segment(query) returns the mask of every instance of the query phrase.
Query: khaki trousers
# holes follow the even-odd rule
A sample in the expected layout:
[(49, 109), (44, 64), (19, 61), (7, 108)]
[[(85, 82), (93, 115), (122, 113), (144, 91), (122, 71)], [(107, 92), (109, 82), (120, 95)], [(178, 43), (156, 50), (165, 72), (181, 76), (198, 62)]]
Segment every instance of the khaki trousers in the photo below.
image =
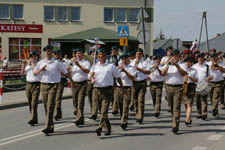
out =
[(181, 105), (183, 90), (183, 86), (181, 85), (174, 85), (176, 86), (171, 85), (167, 85), (167, 90), (166, 92), (168, 101), (171, 105), (171, 111), (173, 123), (172, 121), (172, 127), (175, 128), (179, 129), (180, 115)]
[(147, 85), (147, 81), (145, 80), (141, 81), (139, 81), (133, 82), (134, 88), (134, 92), (133, 90), (134, 97), (133, 99), (136, 112), (136, 119), (142, 120), (140, 121), (142, 122), (144, 118), (144, 112), (145, 100), (145, 96)]
[[(167, 96), (166, 99), (168, 103), (168, 111), (171, 111), (171, 105), (170, 100), (169, 102)], [(165, 85), (165, 90), (167, 94), (167, 90), (168, 88), (166, 84), (163, 85)]]
[(225, 77), (223, 83), (221, 90), (221, 105), (222, 103), (225, 107), (225, 93), (224, 95), (225, 91)]
[(127, 95), (124, 95), (123, 92), (120, 87), (116, 87), (116, 93), (118, 101), (119, 109), (120, 110), (121, 124), (128, 124), (128, 119), (127, 121), (129, 112), (129, 106), (131, 94), (131, 87), (124, 87), (125, 91), (126, 89)]
[(161, 107), (161, 102), (162, 92), (163, 86), (163, 82), (150, 82), (150, 92), (153, 100), (154, 112), (156, 113), (160, 113)]
[(118, 112), (119, 106), (118, 102), (119, 104), (118, 99), (118, 97), (116, 91), (116, 87), (115, 85), (113, 89), (114, 89), (113, 97), (115, 97), (113, 99), (112, 112)]
[(50, 84), (52, 83), (41, 83), (41, 92), (44, 102), (45, 109), (46, 113), (46, 117), (45, 128), (49, 130), (50, 130), (54, 129), (53, 116), (55, 106), (55, 102), (56, 92), (58, 87), (58, 83)]
[(56, 94), (56, 99), (54, 113), (54, 117), (58, 117), (60, 118), (62, 117), (62, 113), (61, 104), (63, 94), (64, 88), (66, 81), (66, 79), (65, 78), (61, 78), (61, 81), (58, 85), (58, 86)]
[(209, 96), (201, 96), (200, 94), (196, 93), (196, 102), (198, 115), (201, 116), (207, 117), (208, 111), (208, 104), (207, 97)]
[(210, 84), (212, 87), (210, 94), (210, 96), (212, 108), (213, 111), (218, 111), (218, 105), (220, 97), (222, 84), (223, 84), (223, 81), (219, 81), (221, 82), (210, 82)]
[(74, 111), (78, 112), (77, 113), (76, 118), (76, 120), (78, 120), (84, 121), (84, 108), (85, 100), (87, 85), (87, 81), (84, 81), (80, 82), (75, 82), (73, 83), (72, 92), (73, 97)]
[(26, 87), (26, 95), (28, 99), (28, 102), (30, 114), (30, 120), (33, 120), (34, 122), (38, 122), (38, 112), (37, 114), (38, 103), (40, 92), (40, 84), (39, 82), (31, 83), (27, 82)]
[(101, 110), (100, 117), (99, 128), (101, 128), (101, 130), (104, 126), (105, 130), (105, 131), (109, 132), (111, 131), (111, 127), (108, 117), (108, 111), (111, 99), (112, 99), (113, 89), (113, 87), (111, 86), (107, 87), (99, 88), (94, 87), (93, 94), (93, 98), (95, 103), (96, 102), (100, 104), (101, 104)]
[(93, 106), (92, 99), (93, 87), (93, 83), (92, 85), (91, 81), (88, 81), (86, 95), (87, 95), (90, 107), (91, 114), (92, 112), (92, 104)]

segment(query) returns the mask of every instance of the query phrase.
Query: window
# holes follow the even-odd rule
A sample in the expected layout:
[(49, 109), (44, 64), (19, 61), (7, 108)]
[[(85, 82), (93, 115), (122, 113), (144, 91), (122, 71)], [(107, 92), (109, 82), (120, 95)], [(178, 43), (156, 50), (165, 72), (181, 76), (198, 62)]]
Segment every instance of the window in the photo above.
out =
[(41, 39), (39, 38), (9, 38), (9, 58), (10, 60), (23, 59), (29, 59), (29, 55), (31, 51), (38, 51), (41, 55)]
[(2, 59), (2, 48), (1, 37), (0, 40), (0, 59)]
[(44, 20), (47, 21), (54, 21), (55, 19), (55, 8), (52, 6), (45, 6), (44, 9)]
[(0, 4), (0, 19), (10, 19), (10, 9), (9, 5), (4, 4)]
[(113, 22), (114, 20), (114, 9), (112, 8), (104, 8), (104, 22)]
[(117, 8), (117, 12), (116, 13), (117, 15), (116, 16), (117, 22), (126, 22), (126, 8)]
[(58, 21), (67, 21), (68, 19), (68, 12), (67, 7), (58, 7)]
[(73, 21), (80, 21), (80, 9), (81, 11), (80, 7), (70, 7), (70, 20)]
[(24, 19), (23, 14), (23, 5), (13, 5), (13, 19), (18, 20), (23, 20)]
[(138, 22), (138, 21), (137, 17), (140, 9), (138, 8), (130, 8), (129, 11), (129, 21), (132, 22)]

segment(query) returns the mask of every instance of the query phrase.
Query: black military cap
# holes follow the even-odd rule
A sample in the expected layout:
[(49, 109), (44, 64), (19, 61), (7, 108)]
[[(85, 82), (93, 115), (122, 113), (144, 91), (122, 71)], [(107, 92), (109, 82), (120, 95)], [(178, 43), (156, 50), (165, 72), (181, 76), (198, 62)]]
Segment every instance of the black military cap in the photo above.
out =
[(42, 50), (45, 51), (49, 49), (53, 50), (53, 46), (52, 45), (48, 45)]
[(81, 48), (76, 48), (76, 52), (80, 52), (84, 53), (84, 50)]
[(161, 55), (159, 54), (157, 54), (153, 56), (153, 60), (155, 60), (161, 58)]
[(110, 50), (119, 50), (118, 46), (114, 46), (110, 48), (112, 49)]
[(138, 48), (137, 50), (136, 48), (136, 52), (142, 52), (143, 54), (143, 49), (142, 48)]
[(225, 53), (221, 56), (225, 58)]
[(121, 59), (125, 58), (129, 58), (130, 56), (130, 55), (126, 53), (122, 53), (122, 55), (120, 57)]
[(106, 49), (105, 48), (101, 48), (96, 51), (99, 53), (101, 52), (102, 53), (107, 53)]
[(206, 55), (204, 53), (200, 53), (196, 56), (198, 57), (196, 58), (203, 57)]
[(173, 52), (173, 56), (175, 54), (180, 54), (180, 51), (176, 49), (177, 50), (173, 50), (172, 54)]
[(215, 52), (211, 54), (210, 57), (218, 57), (218, 54)]
[(185, 58), (184, 61), (185, 62), (194, 62), (194, 58), (189, 56)]
[(173, 50), (173, 48), (174, 47), (170, 46), (166, 49), (166, 51), (169, 50)]
[(39, 56), (39, 52), (35, 51), (31, 51), (30, 53), (30, 57), (32, 57), (34, 55)]
[(60, 54), (61, 52), (61, 50), (57, 49), (58, 50), (54, 50), (54, 54)]

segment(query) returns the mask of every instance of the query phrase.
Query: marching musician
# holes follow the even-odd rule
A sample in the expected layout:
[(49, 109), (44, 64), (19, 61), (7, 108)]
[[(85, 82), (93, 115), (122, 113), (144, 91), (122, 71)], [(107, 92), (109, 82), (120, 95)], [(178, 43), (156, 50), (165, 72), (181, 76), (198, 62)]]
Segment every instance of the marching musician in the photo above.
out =
[(76, 57), (73, 57), (68, 67), (67, 68), (71, 74), (73, 82), (72, 87), (72, 94), (74, 98), (73, 100), (76, 101), (73, 103), (77, 104), (75, 110), (77, 110), (76, 119), (75, 123), (77, 126), (85, 124), (84, 123), (84, 108), (86, 92), (87, 86), (88, 74), (90, 70), (90, 66), (91, 67), (89, 62), (83, 58), (84, 49), (78, 48), (76, 50)]
[[(225, 91), (225, 73), (223, 73), (224, 83), (223, 81), (223, 86), (221, 92), (221, 105), (222, 103), (221, 109), (225, 109), (225, 93), (224, 95)], [(225, 65), (225, 52), (222, 56), (222, 60), (224, 65)]]
[(38, 102), (40, 93), (40, 76), (35, 76), (33, 75), (33, 71), (38, 62), (39, 58), (39, 53), (36, 51), (32, 51), (30, 54), (30, 60), (25, 60), (21, 71), (21, 75), (24, 75), (26, 72), (26, 82), (27, 80), (26, 87), (26, 95), (28, 99), (28, 102), (30, 114), (30, 119), (28, 122), (28, 124), (32, 126), (36, 124), (38, 124), (38, 114), (37, 110), (38, 106)]
[(173, 123), (172, 124), (172, 131), (173, 133), (177, 134), (179, 130), (180, 114), (182, 97), (183, 91), (184, 77), (187, 73), (186, 71), (182, 65), (178, 63), (180, 59), (180, 51), (178, 50), (173, 50), (173, 57), (169, 61), (164, 67), (162, 71), (162, 75), (166, 77), (166, 86), (167, 88), (166, 93), (168, 101), (171, 105), (171, 111)]

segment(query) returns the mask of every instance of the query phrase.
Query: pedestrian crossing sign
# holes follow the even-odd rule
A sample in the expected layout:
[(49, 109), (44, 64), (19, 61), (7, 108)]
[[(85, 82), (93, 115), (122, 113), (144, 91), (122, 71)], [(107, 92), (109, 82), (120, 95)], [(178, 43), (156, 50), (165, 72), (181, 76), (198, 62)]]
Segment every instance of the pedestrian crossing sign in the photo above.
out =
[(118, 37), (129, 37), (129, 27), (127, 26), (118, 26)]

